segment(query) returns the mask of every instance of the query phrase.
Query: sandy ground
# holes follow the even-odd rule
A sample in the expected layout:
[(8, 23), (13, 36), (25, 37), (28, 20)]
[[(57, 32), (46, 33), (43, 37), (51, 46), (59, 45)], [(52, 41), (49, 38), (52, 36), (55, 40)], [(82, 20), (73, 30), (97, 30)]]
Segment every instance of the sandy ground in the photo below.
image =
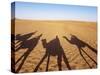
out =
[(15, 20), (15, 36), (16, 34), (15, 47), (15, 68), (16, 72), (35, 72), (50, 71), (69, 70), (85, 69), (96, 68), (97, 66), (97, 23), (93, 22), (88, 22), (70, 21), (40, 21), (22, 20)]

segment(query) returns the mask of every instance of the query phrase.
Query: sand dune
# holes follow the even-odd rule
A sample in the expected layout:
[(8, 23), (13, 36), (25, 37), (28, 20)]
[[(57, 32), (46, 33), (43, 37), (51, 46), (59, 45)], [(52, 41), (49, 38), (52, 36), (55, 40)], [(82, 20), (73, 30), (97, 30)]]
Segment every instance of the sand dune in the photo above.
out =
[(15, 20), (15, 37), (16, 35), (15, 46), (15, 63), (16, 61), (15, 68), (16, 72), (33, 72), (40, 71), (38, 72), (45, 71), (53, 71), (64, 70), (68, 70), (73, 69), (71, 70), (81, 69), (96, 68), (97, 66), (97, 23), (93, 22), (89, 22), (71, 21), (44, 21), (20, 20), (16, 19), (18, 20)]

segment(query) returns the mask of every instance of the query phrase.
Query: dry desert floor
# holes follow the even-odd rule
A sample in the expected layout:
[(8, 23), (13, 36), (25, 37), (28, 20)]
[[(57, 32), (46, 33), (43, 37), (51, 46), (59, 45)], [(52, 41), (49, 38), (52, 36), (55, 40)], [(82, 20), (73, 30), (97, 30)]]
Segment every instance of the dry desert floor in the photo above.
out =
[(15, 61), (15, 72), (39, 72), (52, 71), (71, 70), (86, 69), (97, 68), (97, 23), (95, 22), (90, 22), (72, 21), (46, 21), (28, 20), (22, 20), (16, 19), (15, 22)]

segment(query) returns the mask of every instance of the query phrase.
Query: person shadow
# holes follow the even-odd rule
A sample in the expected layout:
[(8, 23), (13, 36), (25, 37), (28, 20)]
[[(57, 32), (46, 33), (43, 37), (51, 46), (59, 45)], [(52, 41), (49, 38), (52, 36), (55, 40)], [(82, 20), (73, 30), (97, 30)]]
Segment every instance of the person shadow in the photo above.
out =
[(83, 52), (96, 64), (97, 66), (97, 62), (91, 57), (90, 56), (90, 55), (82, 49), (85, 47), (87, 47), (91, 50), (96, 54), (97, 54), (97, 50), (95, 49), (85, 42), (81, 40), (77, 37), (75, 35), (71, 35), (71, 39), (70, 40), (65, 36), (62, 37), (65, 39), (70, 43), (77, 46), (78, 49), (80, 54), (86, 63), (88, 64), (89, 68), (93, 68), (91, 66), (86, 59), (82, 53)]
[(20, 61), (21, 61), (18, 67), (15, 72), (18, 73), (22, 67), (26, 59), (29, 55), (34, 49), (37, 45), (41, 36), (43, 35), (41, 34), (30, 39), (27, 39), (33, 35), (33, 34), (37, 33), (36, 32), (34, 33), (30, 33), (22, 36), (18, 38), (19, 37), (15, 38), (20, 41), (21, 41), (20, 46), (16, 49), (19, 49), (14, 51), (19, 51), (21, 49), (27, 49), (25, 53), (21, 56), (20, 57), (15, 63), (15, 65)]
[(46, 39), (42, 39), (42, 42), (43, 46), (46, 50), (44, 55), (36, 67), (35, 66), (34, 72), (37, 72), (38, 69), (45, 59), (47, 58), (46, 72), (47, 71), (48, 71), (49, 66), (50, 56), (57, 56), (57, 60), (59, 71), (63, 70), (62, 69), (62, 57), (64, 60), (64, 62), (69, 70), (71, 70), (71, 67), (70, 66), (67, 58), (61, 45), (59, 39), (57, 35), (56, 38), (52, 40), (49, 42), (48, 43)]

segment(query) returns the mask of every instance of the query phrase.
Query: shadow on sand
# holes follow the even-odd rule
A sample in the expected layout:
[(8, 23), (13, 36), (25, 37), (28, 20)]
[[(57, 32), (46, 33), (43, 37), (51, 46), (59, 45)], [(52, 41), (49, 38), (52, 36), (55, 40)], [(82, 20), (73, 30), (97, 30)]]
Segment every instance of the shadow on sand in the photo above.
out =
[[(20, 50), (20, 48), (25, 48), (25, 46), (24, 45), (26, 45), (29, 46), (26, 44), (26, 41), (33, 35), (37, 32), (36, 30), (35, 32), (29, 33), (28, 34), (24, 34), (24, 35), (18, 34), (16, 35), (15, 39), (17, 41), (15, 44), (18, 44), (18, 45), (16, 46), (16, 49), (15, 49), (17, 51)], [(23, 44), (25, 44), (23, 45)], [(19, 44), (18, 43), (19, 43)], [(24, 46), (24, 47), (23, 46)], [(26, 48), (27, 48), (27, 47)]]
[(13, 34), (11, 34), (11, 71), (15, 73), (15, 41), (14, 43), (15, 39), (15, 35)]
[(70, 66), (67, 58), (61, 45), (59, 39), (57, 35), (56, 38), (47, 43), (47, 40), (46, 39), (42, 39), (42, 42), (43, 46), (46, 50), (44, 55), (34, 70), (35, 73), (46, 58), (47, 58), (46, 72), (47, 71), (48, 71), (49, 66), (50, 56), (57, 56), (57, 61), (59, 70), (61, 71), (62, 69), (62, 57), (64, 60), (64, 62), (69, 70), (71, 70), (71, 67)]
[[(19, 34), (17, 35), (15, 40), (17, 40), (17, 42), (15, 44), (17, 44), (18, 42), (19, 44), (15, 47), (15, 51), (19, 51), (20, 49), (27, 49), (27, 51), (15, 62), (14, 67), (20, 61), (22, 62), (19, 65), (15, 72), (18, 73), (20, 71), (21, 67), (22, 67), (26, 59), (28, 56), (33, 50), (36, 46), (37, 45), (40, 38), (42, 36), (42, 34), (39, 35), (39, 36), (36, 36), (36, 37), (29, 39), (30, 37), (37, 32), (29, 33), (29, 34), (21, 35), (21, 34)], [(20, 42), (20, 43), (19, 43)]]
[[(15, 37), (12, 33), (11, 38), (12, 38), (11, 43), (11, 51), (12, 55), (11, 59), (12, 63), (11, 62), (12, 67), (11, 68), (13, 72), (18, 73), (21, 69), (25, 61), (29, 55), (34, 49), (37, 45), (39, 41), (41, 36), (43, 35), (41, 34), (37, 36), (33, 37), (31, 36), (34, 35), (37, 31), (30, 33), (22, 35), (23, 34), (17, 34)], [(34, 72), (37, 72), (40, 66), (44, 61), (47, 57), (46, 67), (45, 71), (48, 71), (49, 67), (50, 57), (53, 56), (57, 56), (57, 57), (58, 70), (61, 71), (62, 69), (62, 58), (64, 62), (65, 63), (67, 68), (69, 69), (67, 70), (71, 70), (71, 69), (68, 59), (65, 54), (64, 50), (61, 45), (58, 36), (55, 36), (57, 37), (48, 42), (47, 41), (46, 39), (42, 39), (41, 41), (42, 41), (43, 48), (45, 49), (45, 53), (44, 55), (36, 66), (34, 70)], [(91, 66), (84, 56), (82, 52), (84, 52), (84, 54), (86, 54), (97, 66), (97, 63), (88, 53), (83, 50), (84, 47), (87, 47), (96, 54), (97, 54), (97, 50), (95, 49), (85, 42), (81, 40), (76, 36), (75, 35), (71, 35), (71, 39), (70, 40), (65, 36), (62, 37), (67, 40), (70, 44), (75, 45), (76, 45), (78, 49), (81, 56), (85, 62), (86, 62), (89, 67), (89, 68), (93, 68)], [(25, 53), (20, 56), (20, 57), (15, 63), (15, 52), (19, 51), (21, 49), (27, 49)], [(16, 66), (18, 62), (19, 63), (18, 67), (15, 71), (15, 64)], [(15, 42), (16, 39), (16, 44)]]
[(91, 66), (83, 55), (82, 52), (82, 51), (94, 62), (97, 66), (97, 63), (94, 59), (89, 56), (91, 55), (87, 55), (89, 54), (85, 52), (82, 48), (87, 47), (96, 54), (97, 54), (97, 50), (95, 49), (85, 42), (81, 40), (77, 37), (75, 35), (71, 35), (71, 39), (70, 40), (65, 36), (62, 37), (64, 38), (70, 43), (77, 46), (78, 49), (80, 54), (84, 60), (88, 65), (91, 69), (92, 67)]

